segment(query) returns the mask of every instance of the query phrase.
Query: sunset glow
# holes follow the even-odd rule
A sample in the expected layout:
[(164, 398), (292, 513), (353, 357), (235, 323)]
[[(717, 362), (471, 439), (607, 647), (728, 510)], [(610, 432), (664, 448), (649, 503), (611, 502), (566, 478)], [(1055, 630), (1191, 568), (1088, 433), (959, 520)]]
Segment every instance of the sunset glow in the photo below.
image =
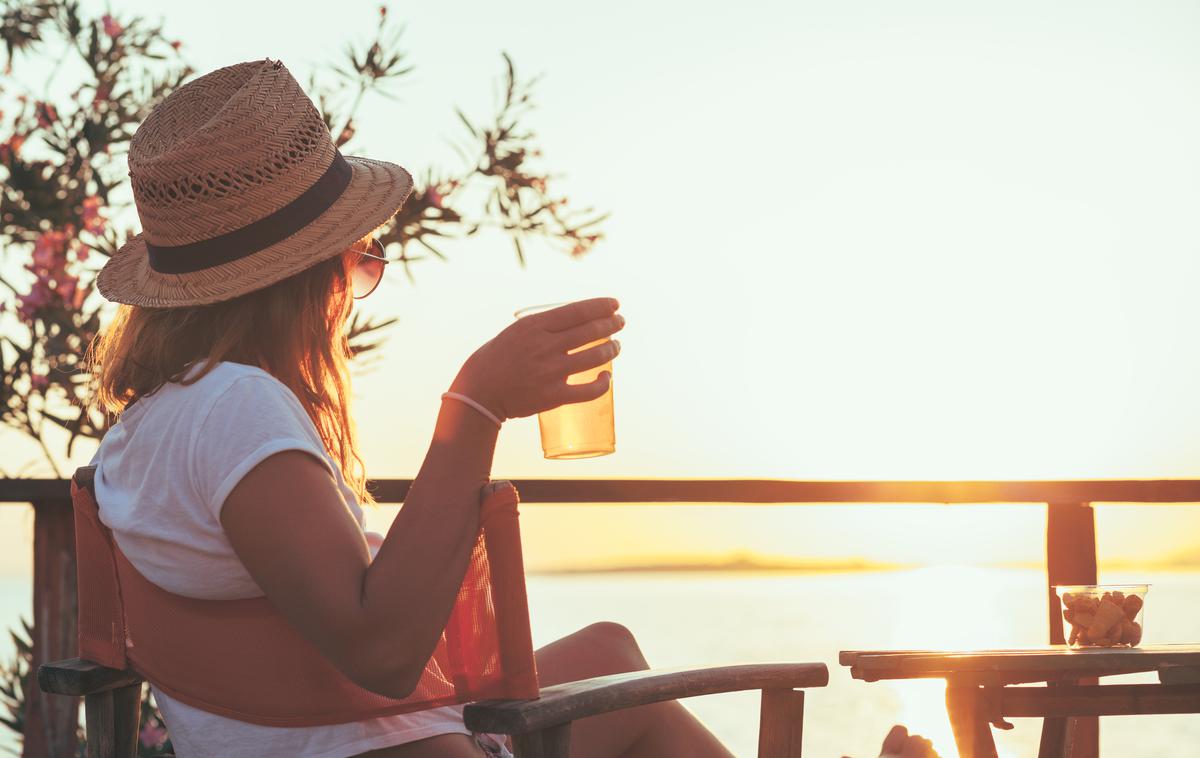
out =
[[(1198, 21), (1193, 9), (1102, 11), (1090, 4), (1047, 17), (1037, 3), (1007, 4), (1004, 16), (873, 4), (867, 17), (838, 4), (810, 3), (740, 15), (688, 14), (686, 39), (732, 30), (715, 58), (674, 37), (683, 68), (666, 64), (655, 28), (675, 11), (656, 4), (636, 26), (601, 14), (588, 23), (620, 28), (624, 55), (603, 62), (565, 55), (567, 40), (553, 31), (567, 12), (548, 4), (517, 24), (499, 8), (479, 7), (473, 26), (455, 25), (434, 7), (405, 9), (419, 68), (402, 99), (425, 104), (417, 114), (389, 101), (367, 103), (360, 136), (375, 153), (419, 169), (426, 160), (453, 160), (442, 110), (487, 111), (491, 94), (474, 85), (500, 61), (494, 46), (472, 43), (481, 28), (500, 28), (529, 71), (546, 71), (536, 122), (556, 160), (571, 167), (567, 193), (612, 213), (606, 241), (581, 261), (535, 248), (524, 271), (501, 236), (449, 247), (450, 263), (418, 263), (415, 286), (393, 270), (364, 308), (399, 319), (382, 359), (356, 381), (359, 422), (370, 469), (375, 476), (412, 476), (424, 452), (440, 394), (468, 353), (508, 323), (516, 307), (602, 294), (618, 296), (628, 321), (615, 371), (616, 454), (577, 462), (542, 460), (533, 418), (512, 422), (502, 435), (496, 476), (699, 476), (876, 479), (1189, 477), (1200, 474), (1200, 404), (1192, 399), (1200, 362), (1188, 345), (1200, 312), (1191, 287), (1200, 271), (1189, 223), (1197, 200), (1199, 107), (1188, 93), (1200, 74), (1200, 56), (1182, 32)], [(527, 514), (531, 558), (557, 564), (556, 536), (583, 529), (595, 537), (594, 555), (755, 551), (769, 554), (865, 556), (880, 561), (920, 562), (965, 534), (987, 532), (990, 539), (945, 560), (1027, 561), (1038, 558), (1039, 513), (1026, 507), (971, 509), (701, 509), (679, 512), (652, 542), (660, 511), (535, 507)], [(261, 35), (215, 28), (210, 13), (179, 5), (169, 21), (197, 36), (192, 52), (200, 68), (270, 53), (299, 66), (321, 57), (323, 29), (301, 27), (263, 47)], [(1121, 531), (1120, 557), (1154, 557), (1189, 550), (1200, 511), (1163, 508), (1141, 529), (1126, 510), (1101, 511), (1101, 543), (1111, 523)], [(37, 460), (37, 448), (6, 430), (7, 461)], [(886, 530), (856, 530), (853, 544), (830, 538), (856, 523), (887, 524)]]

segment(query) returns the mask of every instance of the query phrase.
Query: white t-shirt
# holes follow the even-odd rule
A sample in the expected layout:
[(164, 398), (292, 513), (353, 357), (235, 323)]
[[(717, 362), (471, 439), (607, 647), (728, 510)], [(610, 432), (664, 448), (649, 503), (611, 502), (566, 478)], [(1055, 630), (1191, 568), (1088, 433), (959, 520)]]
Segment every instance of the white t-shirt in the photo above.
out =
[[(348, 508), (361, 526), (364, 522), (362, 509), (324, 446), (312, 422), (291, 390), (267, 371), (243, 364), (223, 362), (191, 386), (171, 383), (132, 404), (105, 435), (92, 462), (98, 465), (94, 483), (101, 521), (110, 528), (120, 549), (146, 578), (170, 592), (195, 598), (228, 599), (264, 596), (235, 553), (218, 518), (225, 499), (243, 475), (268, 456), (284, 450), (306, 450), (331, 470)], [(179, 758), (287, 756), (299, 758), (341, 758), (446, 733), (471, 734), (462, 721), (462, 706), (451, 706), (336, 725), (292, 728), (257, 725), (210, 713), (174, 699), (150, 685)], [(384, 536), (364, 530), (373, 559)]]

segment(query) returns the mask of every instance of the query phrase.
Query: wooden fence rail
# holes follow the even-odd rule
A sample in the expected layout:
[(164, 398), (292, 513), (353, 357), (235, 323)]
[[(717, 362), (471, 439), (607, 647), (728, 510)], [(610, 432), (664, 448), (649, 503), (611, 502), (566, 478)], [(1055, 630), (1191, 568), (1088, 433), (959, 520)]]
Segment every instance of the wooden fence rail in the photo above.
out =
[[(1041, 504), (1047, 507), (1047, 585), (1051, 643), (1063, 642), (1062, 623), (1050, 585), (1096, 583), (1096, 559), (1093, 503), (1164, 504), (1200, 503), (1200, 480), (992, 481), (812, 481), (720, 479), (514, 479), (523, 503), (582, 504), (904, 504), (927, 503), (958, 504), (1012, 503)], [(33, 577), (34, 673), (42, 662), (76, 656), (77, 599), (73, 517), (67, 480), (0, 479), (0, 503), (32, 504), (35, 512)], [(79, 703), (67, 697), (44, 697), (32, 679), (27, 687), (24, 757), (35, 758), (73, 755)], [(1076, 757), (1098, 754), (1098, 725), (1095, 719), (1074, 719)], [(388, 479), (374, 481), (371, 488), (382, 503), (402, 503), (412, 480)]]

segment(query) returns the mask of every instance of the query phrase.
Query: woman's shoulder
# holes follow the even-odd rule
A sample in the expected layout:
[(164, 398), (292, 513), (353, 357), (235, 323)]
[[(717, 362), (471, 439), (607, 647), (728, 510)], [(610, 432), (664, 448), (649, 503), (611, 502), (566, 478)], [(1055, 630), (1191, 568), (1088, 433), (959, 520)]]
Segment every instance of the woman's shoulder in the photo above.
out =
[(260, 367), (231, 361), (219, 361), (214, 363), (210, 369), (203, 371), (208, 364), (196, 363), (184, 373), (182, 387), (198, 387), (210, 392), (221, 393), (238, 384), (262, 389), (271, 388), (291, 392), (278, 378)]
[(293, 392), (280, 380), (260, 367), (229, 361), (220, 361), (210, 365), (198, 363), (188, 368), (177, 381), (170, 382), (137, 401), (122, 413), (119, 424), (131, 433), (138, 429), (143, 437), (155, 428), (170, 427), (173, 436), (182, 433), (195, 443), (201, 429), (216, 427), (226, 433), (255, 426), (262, 432), (298, 434), (308, 439), (314, 432), (311, 421)]
[(277, 378), (260, 367), (229, 361), (218, 361), (205, 371), (207, 364), (197, 363), (189, 367), (178, 380), (167, 383), (146, 397), (138, 400), (129, 410), (141, 405), (147, 407), (173, 408), (171, 415), (189, 411), (192, 415), (207, 416), (213, 409), (241, 398), (250, 402), (264, 401), (275, 407), (299, 405), (294, 393)]
[(253, 423), (260, 424), (271, 417), (307, 428), (312, 425), (305, 410), (291, 389), (276, 377), (260, 367), (222, 360), (201, 376), (189, 382), (189, 378), (199, 372), (195, 367), (186, 374), (177, 392), (191, 392), (201, 400), (195, 404), (204, 419), (217, 418), (220, 425)]
[(190, 444), (186, 456), (195, 489), (214, 515), (219, 517), (220, 508), (230, 490), (245, 473), (267, 457), (286, 450), (301, 450), (309, 453), (333, 473), (334, 467), (316, 428), (294, 393), (274, 376), (257, 367), (222, 361), (179, 392), (201, 392), (200, 401), (193, 400), (188, 420)]

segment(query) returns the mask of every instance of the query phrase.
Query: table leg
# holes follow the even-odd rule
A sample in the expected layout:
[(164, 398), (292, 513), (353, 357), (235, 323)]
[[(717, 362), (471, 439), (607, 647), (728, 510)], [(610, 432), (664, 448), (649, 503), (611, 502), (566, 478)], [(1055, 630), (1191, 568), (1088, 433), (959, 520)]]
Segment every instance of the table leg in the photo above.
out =
[(1068, 718), (1044, 718), (1043, 723), (1038, 758), (1064, 758), (1066, 746), (1067, 728)]
[(997, 758), (997, 753), (989, 722), (982, 706), (982, 688), (974, 685), (959, 684), (948, 680), (946, 695), (947, 711), (951, 724), (960, 758)]

